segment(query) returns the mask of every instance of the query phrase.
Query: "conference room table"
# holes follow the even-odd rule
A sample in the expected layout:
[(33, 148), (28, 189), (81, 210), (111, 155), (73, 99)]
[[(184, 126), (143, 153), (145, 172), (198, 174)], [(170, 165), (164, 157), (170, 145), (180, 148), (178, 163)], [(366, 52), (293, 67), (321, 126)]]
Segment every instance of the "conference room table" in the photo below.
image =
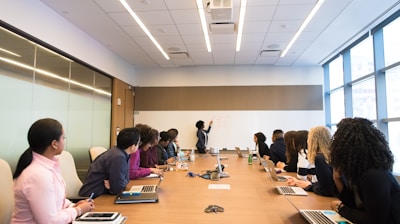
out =
[[(308, 196), (286, 196), (278, 194), (275, 188), (276, 185), (283, 185), (287, 183), (273, 181), (269, 175), (260, 164), (258, 160), (254, 160), (252, 165), (248, 165), (247, 158), (238, 158), (236, 154), (220, 154), (227, 160), (220, 160), (225, 167), (224, 171), (229, 173), (229, 177), (214, 181), (197, 176), (191, 177), (187, 175), (189, 171), (197, 175), (205, 170), (214, 170), (217, 164), (217, 157), (207, 154), (196, 154), (195, 161), (188, 162), (188, 170), (177, 170), (165, 172), (163, 180), (158, 188), (159, 201), (155, 203), (121, 204), (114, 204), (115, 195), (103, 195), (95, 199), (95, 212), (118, 212), (127, 217), (126, 223), (161, 223), (166, 224), (229, 223), (269, 223), (273, 224), (286, 223), (308, 223), (299, 214), (298, 209), (329, 209), (330, 202), (336, 198), (323, 197), (310, 192)], [(153, 184), (158, 183), (158, 178), (145, 178), (137, 180), (131, 180), (127, 187), (127, 191), (132, 185)], [(207, 213), (203, 210), (210, 205), (217, 205), (224, 208), (223, 212)], [(215, 189), (209, 189), (212, 185)], [(281, 173), (285, 175), (290, 173)]]

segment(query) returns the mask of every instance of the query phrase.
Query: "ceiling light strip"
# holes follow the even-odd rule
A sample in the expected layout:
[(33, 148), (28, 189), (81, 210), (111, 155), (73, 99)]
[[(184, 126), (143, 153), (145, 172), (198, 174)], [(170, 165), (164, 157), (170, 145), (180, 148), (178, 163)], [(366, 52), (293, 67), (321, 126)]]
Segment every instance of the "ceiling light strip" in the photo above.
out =
[(18, 62), (14, 60), (2, 57), (0, 57), (0, 61), (3, 61), (16, 66), (29, 70), (39, 73), (43, 75), (63, 81), (67, 83), (68, 83), (83, 87), (84, 88), (95, 91), (95, 92), (109, 96), (111, 96), (111, 93), (98, 89), (92, 87), (81, 83), (76, 81), (65, 78), (53, 73), (49, 72), (45, 70), (35, 68), (31, 66)]
[(167, 53), (163, 50), (161, 46), (152, 35), (150, 32), (140, 19), (129, 5), (125, 0), (120, 0), (120, 2), (125, 8), (129, 13), (142, 29), (145, 33), (150, 39), (153, 43), (163, 55), (167, 60), (171, 60), (170, 59)]
[(308, 24), (324, 2), (324, 0), (318, 0), (318, 1), (310, 13), (302, 24), (299, 29), (289, 43), (285, 49), (283, 50), (281, 55), (280, 56), (280, 57), (284, 57), (287, 53), (288, 51), (300, 35)]
[(246, 10), (247, 0), (241, 0), (240, 14), (239, 18), (238, 29), (238, 33), (236, 47), (236, 51), (239, 52), (241, 47), (242, 36), (244, 23), (245, 14)]
[(208, 52), (211, 52), (211, 48), (210, 39), (209, 37), (207, 25), (204, 11), (203, 2), (202, 0), (196, 0), (199, 14), (203, 31), (204, 36)]

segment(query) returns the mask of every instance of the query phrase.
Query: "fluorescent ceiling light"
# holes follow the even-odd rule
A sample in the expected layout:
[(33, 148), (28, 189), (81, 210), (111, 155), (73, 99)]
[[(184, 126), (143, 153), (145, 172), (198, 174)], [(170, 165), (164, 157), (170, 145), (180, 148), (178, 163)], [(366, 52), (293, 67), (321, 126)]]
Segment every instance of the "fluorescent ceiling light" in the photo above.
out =
[(168, 55), (162, 48), (160, 45), (152, 35), (150, 32), (140, 19), (129, 5), (125, 0), (120, 0), (120, 2), (125, 8), (129, 13), (142, 29), (145, 33), (150, 39), (153, 43), (163, 55), (168, 61), (170, 59)]
[(239, 18), (238, 29), (238, 33), (236, 46), (236, 50), (237, 52), (240, 51), (242, 36), (244, 22), (245, 14), (246, 10), (247, 0), (241, 0), (240, 14)]
[(18, 57), (20, 57), (22, 56), (11, 51), (9, 51), (3, 48), (0, 48), (0, 52), (1, 51), (8, 54)]
[(211, 52), (211, 48), (210, 39), (208, 34), (208, 30), (206, 20), (204, 11), (203, 2), (202, 0), (196, 0), (199, 14), (201, 21), (201, 23), (205, 40), (208, 52)]
[(323, 4), (324, 0), (318, 0), (318, 1), (312, 10), (298, 30), (287, 46), (282, 52), (281, 56), (279, 57), (284, 57), (288, 51), (308, 24), (319, 9), (322, 4)]
[(111, 96), (111, 93), (107, 92), (103, 90), (94, 88), (90, 86), (83, 84), (79, 82), (62, 77), (58, 75), (45, 70), (39, 69), (33, 67), (8, 58), (0, 57), (0, 61), (3, 61), (10, 64), (29, 70), (33, 71), (46, 76), (60, 80), (65, 82), (68, 83), (83, 87), (83, 88), (88, 89), (93, 91), (104, 95)]

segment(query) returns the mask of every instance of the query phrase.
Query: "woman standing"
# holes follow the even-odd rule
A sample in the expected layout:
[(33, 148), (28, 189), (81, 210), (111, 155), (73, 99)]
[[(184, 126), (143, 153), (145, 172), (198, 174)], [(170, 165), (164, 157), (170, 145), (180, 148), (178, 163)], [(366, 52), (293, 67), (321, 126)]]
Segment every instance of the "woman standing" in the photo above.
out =
[(333, 201), (330, 206), (344, 217), (355, 223), (400, 223), (400, 187), (391, 171), (395, 160), (383, 133), (378, 130), (369, 120), (362, 118), (346, 118), (339, 122), (337, 131), (334, 133), (331, 149), (331, 163), (333, 167), (333, 179), (335, 183), (337, 196), (342, 201)]
[(28, 132), (28, 137), (29, 147), (20, 157), (14, 175), (14, 187), (15, 207), (11, 223), (70, 223), (78, 216), (93, 209), (94, 205), (92, 200), (82, 200), (75, 204), (67, 199), (65, 191), (66, 186), (60, 172), (60, 166), (58, 158), (55, 156), (62, 153), (65, 143), (65, 138), (64, 131), (61, 124), (56, 120), (48, 118), (36, 121), (30, 128)]
[(204, 121), (200, 120), (196, 122), (197, 132), (197, 136), (198, 140), (196, 144), (196, 147), (199, 153), (203, 154), (206, 153), (206, 149), (208, 140), (208, 133), (210, 132), (213, 121), (210, 121), (209, 125), (206, 131), (204, 128)]

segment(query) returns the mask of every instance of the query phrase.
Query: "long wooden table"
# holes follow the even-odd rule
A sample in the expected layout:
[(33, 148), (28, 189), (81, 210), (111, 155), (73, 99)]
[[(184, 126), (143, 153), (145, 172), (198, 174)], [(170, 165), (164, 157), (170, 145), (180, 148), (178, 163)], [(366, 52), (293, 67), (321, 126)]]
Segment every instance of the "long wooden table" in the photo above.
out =
[[(189, 171), (173, 171), (165, 172), (163, 180), (159, 188), (159, 203), (125, 204), (114, 204), (115, 195), (103, 195), (95, 199), (96, 211), (117, 211), (128, 217), (126, 223), (146, 223), (181, 224), (190, 222), (190, 224), (201, 223), (256, 223), (256, 222), (277, 224), (282, 223), (306, 223), (295, 208), (329, 209), (329, 203), (333, 198), (319, 196), (312, 193), (308, 196), (280, 196), (274, 188), (275, 185), (284, 183), (274, 182), (259, 164), (257, 160), (248, 166), (246, 158), (238, 158), (234, 154), (222, 155), (229, 158), (221, 161), (225, 166), (225, 171), (229, 173), (230, 178), (222, 178), (218, 181), (213, 181), (199, 177), (188, 177), (187, 172), (199, 173), (204, 170), (214, 169), (217, 162), (216, 157), (209, 155), (196, 155), (195, 162), (189, 162)], [(205, 213), (204, 209), (209, 205), (215, 204), (224, 208), (224, 212), (217, 213)], [(127, 187), (128, 190), (131, 185), (156, 183), (155, 179), (142, 179), (140, 180), (132, 180)], [(209, 184), (229, 184), (231, 189), (209, 189)]]

